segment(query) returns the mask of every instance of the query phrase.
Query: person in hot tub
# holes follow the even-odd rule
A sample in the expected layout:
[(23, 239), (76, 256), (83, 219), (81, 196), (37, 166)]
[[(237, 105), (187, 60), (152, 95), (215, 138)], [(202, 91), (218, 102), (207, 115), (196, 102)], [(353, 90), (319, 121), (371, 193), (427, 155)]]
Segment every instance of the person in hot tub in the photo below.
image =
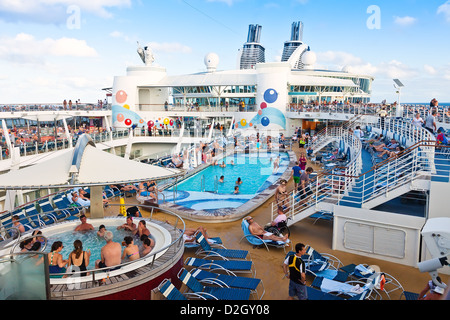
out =
[(101, 258), (95, 262), (95, 268), (98, 269), (109, 267), (113, 267), (121, 264), (121, 253), (122, 255), (121, 245), (118, 243), (113, 241), (113, 233), (110, 231), (106, 231), (104, 237), (106, 241), (106, 245), (102, 247), (101, 252)]

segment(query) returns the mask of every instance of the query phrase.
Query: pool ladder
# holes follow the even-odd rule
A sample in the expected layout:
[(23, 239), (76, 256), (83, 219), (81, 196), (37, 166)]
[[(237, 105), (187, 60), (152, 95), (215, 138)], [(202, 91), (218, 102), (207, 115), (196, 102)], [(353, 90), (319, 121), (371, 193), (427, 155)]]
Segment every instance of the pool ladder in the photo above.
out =
[(207, 192), (218, 193), (218, 178), (216, 175), (214, 178), (214, 190), (212, 191), (207, 191), (206, 189), (205, 182), (206, 180), (204, 175), (202, 175), (201, 182), (201, 191), (203, 192)]

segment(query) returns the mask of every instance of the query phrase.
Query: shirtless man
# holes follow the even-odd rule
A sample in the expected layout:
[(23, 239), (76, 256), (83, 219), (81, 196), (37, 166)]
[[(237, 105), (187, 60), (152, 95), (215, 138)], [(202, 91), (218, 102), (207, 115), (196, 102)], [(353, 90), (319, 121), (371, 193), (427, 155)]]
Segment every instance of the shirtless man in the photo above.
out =
[(118, 227), (117, 226), (117, 230), (123, 229), (135, 233), (137, 229), (136, 225), (133, 222), (133, 220), (131, 216), (127, 216), (126, 221), (126, 223)]
[(104, 237), (106, 241), (106, 245), (102, 247), (101, 252), (101, 259), (95, 262), (95, 267), (98, 269), (115, 266), (121, 264), (121, 253), (122, 255), (121, 245), (118, 243), (113, 241), (113, 233), (110, 231), (106, 231)]
[(94, 230), (94, 227), (86, 222), (87, 220), (86, 216), (84, 214), (80, 216), (80, 218), (81, 224), (76, 227), (74, 231), (85, 231)]
[(272, 233), (265, 231), (258, 223), (254, 222), (253, 218), (249, 216), (249, 217), (246, 218), (246, 220), (249, 224), (249, 230), (251, 234), (256, 236), (260, 238), (260, 239), (267, 240), (279, 241), (286, 242), (288, 239), (288, 235), (281, 237), (276, 236)]

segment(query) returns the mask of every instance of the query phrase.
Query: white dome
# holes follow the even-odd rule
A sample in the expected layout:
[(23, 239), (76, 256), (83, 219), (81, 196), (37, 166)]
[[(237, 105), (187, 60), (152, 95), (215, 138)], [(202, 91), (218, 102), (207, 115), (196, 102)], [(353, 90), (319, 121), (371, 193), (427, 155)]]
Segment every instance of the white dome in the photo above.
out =
[(215, 53), (208, 53), (205, 57), (204, 62), (208, 70), (215, 70), (217, 67), (219, 63), (219, 56)]
[(302, 56), (302, 63), (305, 65), (313, 65), (316, 63), (317, 59), (317, 57), (315, 53), (311, 51), (306, 51)]

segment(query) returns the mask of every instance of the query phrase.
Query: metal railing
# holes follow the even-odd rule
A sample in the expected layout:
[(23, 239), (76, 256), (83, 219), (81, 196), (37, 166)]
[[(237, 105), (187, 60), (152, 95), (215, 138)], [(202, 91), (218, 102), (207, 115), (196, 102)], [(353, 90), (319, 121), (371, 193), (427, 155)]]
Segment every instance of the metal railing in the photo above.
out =
[[(371, 124), (381, 132), (397, 139), (404, 137), (405, 142), (413, 143), (410, 147), (396, 155), (376, 164), (368, 171), (360, 174), (361, 160), (350, 163), (345, 167), (334, 167), (331, 171), (320, 173), (310, 185), (306, 194), (302, 196), (297, 190), (293, 190), (281, 205), (284, 205), (287, 210), (286, 215), (291, 218), (290, 223), (294, 223), (316, 212), (320, 203), (329, 203), (339, 205), (343, 203), (361, 207), (382, 196), (388, 199), (391, 192), (403, 186), (407, 186), (411, 190), (412, 182), (419, 180), (428, 180), (432, 177), (450, 179), (450, 147), (437, 145), (434, 136), (426, 130), (417, 127), (400, 119), (386, 119), (384, 124), (377, 123)], [(334, 127), (323, 130), (317, 139), (322, 142), (315, 145), (322, 147), (328, 142), (341, 140), (348, 129), (343, 127)], [(272, 220), (276, 214), (280, 203), (272, 202)], [(360, 119), (352, 125), (364, 124), (365, 119)], [(427, 188), (426, 185), (420, 184), (414, 188)], [(349, 144), (354, 149), (355, 145)], [(431, 140), (420, 140), (427, 138)]]

